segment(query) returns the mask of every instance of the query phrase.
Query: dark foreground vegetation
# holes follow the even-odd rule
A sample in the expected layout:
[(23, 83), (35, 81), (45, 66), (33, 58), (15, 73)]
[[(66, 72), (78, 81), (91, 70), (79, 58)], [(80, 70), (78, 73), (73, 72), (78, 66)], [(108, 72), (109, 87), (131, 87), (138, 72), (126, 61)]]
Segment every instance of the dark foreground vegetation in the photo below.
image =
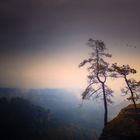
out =
[(130, 105), (123, 109), (121, 111), (118, 116), (108, 123), (106, 127), (104, 129), (100, 138), (100, 140), (139, 140), (140, 138), (140, 104), (137, 104), (137, 112), (135, 112), (135, 110), (134, 105)]

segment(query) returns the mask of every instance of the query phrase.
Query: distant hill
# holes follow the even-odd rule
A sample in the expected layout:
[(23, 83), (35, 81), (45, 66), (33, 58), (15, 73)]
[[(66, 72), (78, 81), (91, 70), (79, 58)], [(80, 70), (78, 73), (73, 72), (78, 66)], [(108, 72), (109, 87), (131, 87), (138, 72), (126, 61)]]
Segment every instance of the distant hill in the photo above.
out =
[(135, 111), (133, 105), (129, 105), (125, 108), (121, 110), (117, 117), (116, 117), (111, 121), (108, 123), (108, 125), (104, 128), (99, 140), (139, 140), (140, 138), (140, 104), (138, 104), (137, 106), (138, 110), (137, 108), (137, 114)]
[[(10, 88), (0, 88), (0, 97), (5, 97), (9, 100), (12, 98), (19, 97), (27, 100), (31, 102), (31, 103), (46, 109), (50, 109), (51, 113), (51, 118), (57, 122), (56, 126), (57, 125), (61, 125), (61, 127), (72, 124), (77, 124), (87, 133), (96, 133), (99, 135), (102, 129), (103, 125), (103, 109), (102, 102), (99, 104), (98, 102), (88, 101), (84, 101), (83, 105), (81, 107), (80, 105), (82, 101), (77, 97), (77, 93), (71, 92), (65, 89), (48, 89), (50, 88), (42, 89), (32, 89), (26, 90), (22, 89)], [(79, 94), (81, 94), (80, 91)]]
[(7, 100), (5, 97), (1, 97), (3, 98), (0, 98), (0, 140), (86, 140), (96, 140), (97, 136), (93, 134), (88, 134), (84, 132), (78, 124), (72, 124), (64, 125), (59, 124), (58, 120), (50, 119), (50, 110), (48, 110), (38, 106), (32, 104), (27, 100), (18, 97), (16, 98), (12, 98), (11, 100)]
[(17, 140), (15, 139), (22, 140), (59, 140), (89, 140), (97, 140), (101, 131), (102, 127), (102, 114), (101, 116), (102, 111), (97, 109), (97, 107), (94, 107), (86, 102), (81, 108), (78, 104), (82, 102), (73, 94), (63, 89), (30, 89), (28, 90), (12, 88), (0, 88), (0, 115), (1, 113), (0, 120), (0, 140)]
[[(65, 129), (65, 135), (69, 137), (71, 137), (66, 133), (71, 133), (68, 131), (72, 131), (72, 135), (77, 135), (79, 132), (78, 136), (83, 135), (85, 135), (79, 138), (82, 139), (82, 138), (88, 140), (95, 140), (99, 137), (103, 127), (103, 119), (104, 111), (103, 102), (99, 100), (98, 101), (92, 100), (84, 101), (82, 106), (79, 106), (82, 102), (79, 97), (81, 93), (81, 91), (71, 92), (70, 90), (62, 89), (33, 89), (25, 90), (27, 89), (7, 88), (0, 88), (0, 97), (6, 97), (7, 101), (10, 103), (13, 99), (14, 98), (21, 98), (25, 100), (26, 101), (30, 102), (30, 103), (29, 107), (31, 104), (37, 107), (37, 106), (47, 111), (49, 110), (49, 118), (45, 127), (45, 129), (47, 125), (48, 132), (52, 135), (50, 136), (58, 135), (63, 135), (61, 134)], [(109, 115), (110, 119), (114, 118), (118, 113), (122, 107), (124, 107), (126, 103), (122, 102), (121, 104), (117, 105), (117, 104), (109, 106)], [(19, 109), (20, 111), (20, 106)]]
[(3, 140), (24, 140), (35, 139), (33, 140), (45, 139), (46, 135), (46, 130), (48, 125), (49, 115), (49, 110), (43, 109), (42, 107), (36, 106), (32, 104), (28, 101), (24, 99), (18, 98), (14, 98), (9, 101), (5, 98), (1, 98), (0, 101), (0, 139)]

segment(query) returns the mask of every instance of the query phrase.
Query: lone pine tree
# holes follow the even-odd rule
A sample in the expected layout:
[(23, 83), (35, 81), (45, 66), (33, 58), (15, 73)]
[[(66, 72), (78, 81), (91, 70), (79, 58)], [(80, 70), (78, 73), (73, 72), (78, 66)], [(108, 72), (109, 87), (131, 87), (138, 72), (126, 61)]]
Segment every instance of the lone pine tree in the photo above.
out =
[(106, 85), (107, 78), (109, 75), (110, 70), (109, 69), (109, 63), (105, 61), (105, 58), (109, 58), (113, 56), (112, 55), (108, 53), (104, 52), (107, 50), (106, 46), (104, 42), (100, 40), (97, 40), (89, 39), (87, 45), (92, 48), (92, 50), (91, 54), (89, 58), (82, 61), (79, 65), (79, 67), (81, 67), (88, 63), (88, 69), (89, 75), (87, 76), (88, 78), (88, 85), (84, 92), (82, 94), (82, 98), (85, 99), (89, 99), (91, 96), (96, 95), (95, 97), (102, 97), (103, 99), (105, 112), (104, 117), (104, 126), (107, 125), (108, 115), (108, 103), (112, 103), (111, 99), (113, 91)]

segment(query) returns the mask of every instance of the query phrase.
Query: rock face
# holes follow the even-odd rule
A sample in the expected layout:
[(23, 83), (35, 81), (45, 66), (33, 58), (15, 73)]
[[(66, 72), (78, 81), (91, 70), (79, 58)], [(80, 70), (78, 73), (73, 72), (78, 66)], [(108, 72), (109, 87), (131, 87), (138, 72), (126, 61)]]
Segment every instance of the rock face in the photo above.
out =
[(122, 109), (118, 115), (118, 116), (108, 123), (106, 127), (104, 128), (102, 133), (99, 139), (100, 140), (140, 140), (140, 104), (137, 104), (137, 113), (134, 109), (133, 105), (130, 105), (123, 109)]

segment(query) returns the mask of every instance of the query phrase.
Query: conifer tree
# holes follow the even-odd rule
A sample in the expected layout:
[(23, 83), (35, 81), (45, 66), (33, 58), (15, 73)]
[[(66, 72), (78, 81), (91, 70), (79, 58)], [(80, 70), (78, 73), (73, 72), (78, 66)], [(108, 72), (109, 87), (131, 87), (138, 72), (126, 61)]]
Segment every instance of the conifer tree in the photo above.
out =
[(89, 58), (82, 61), (79, 65), (79, 67), (81, 67), (88, 63), (88, 69), (89, 75), (87, 76), (88, 78), (88, 85), (84, 92), (82, 94), (82, 98), (85, 99), (89, 99), (91, 96), (96, 95), (95, 97), (101, 97), (101, 95), (103, 99), (105, 112), (104, 117), (104, 126), (108, 125), (107, 124), (108, 114), (108, 103), (112, 103), (112, 101), (110, 97), (114, 96), (112, 95), (113, 91), (106, 85), (107, 78), (109, 75), (109, 63), (105, 61), (105, 58), (109, 58), (113, 56), (112, 55), (108, 53), (106, 53), (107, 48), (104, 42), (100, 40), (97, 40), (89, 39), (87, 44), (92, 50), (91, 54)]
[(136, 70), (132, 68), (128, 65), (126, 65), (118, 66), (117, 63), (113, 63), (115, 64), (112, 64), (112, 68), (110, 70), (114, 73), (112, 73), (113, 75), (111, 76), (118, 78), (116, 77), (120, 77), (124, 78), (124, 80), (126, 84), (126, 86), (125, 87), (121, 89), (122, 93), (126, 94), (124, 95), (130, 94), (130, 97), (128, 98), (127, 99), (132, 101), (134, 105), (135, 110), (137, 109), (136, 104), (136, 102), (139, 98), (138, 94), (136, 93), (139, 92), (140, 88), (140, 81), (136, 81), (136, 80), (132, 78), (128, 78), (129, 75), (132, 74), (136, 74), (137, 72)]

